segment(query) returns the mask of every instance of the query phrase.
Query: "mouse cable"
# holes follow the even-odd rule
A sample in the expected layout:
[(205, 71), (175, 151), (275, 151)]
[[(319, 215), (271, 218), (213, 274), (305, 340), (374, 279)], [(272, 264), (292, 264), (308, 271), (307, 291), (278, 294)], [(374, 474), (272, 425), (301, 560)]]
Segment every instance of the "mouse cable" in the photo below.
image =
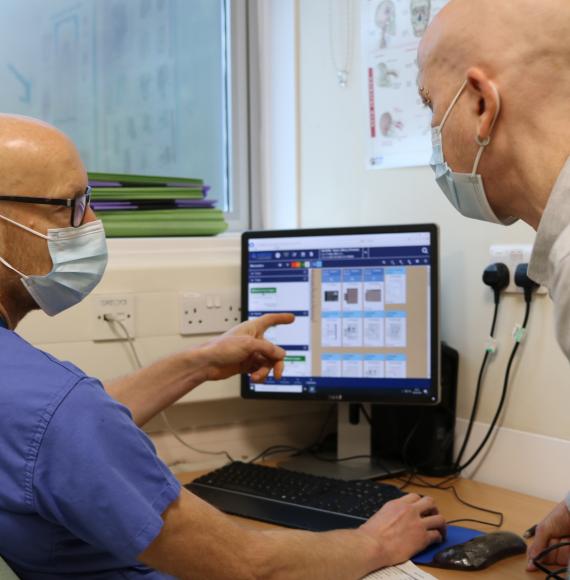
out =
[(424, 488), (431, 489), (438, 489), (444, 491), (452, 491), (456, 499), (462, 504), (475, 510), (497, 516), (499, 522), (480, 520), (473, 518), (462, 518), (449, 521), (448, 523), (470, 522), (482, 524), (498, 528), (502, 527), (505, 515), (501, 512), (489, 509), (466, 501), (461, 497), (452, 483), (458, 479), (457, 475), (450, 476), (436, 483), (432, 483), (426, 480), (417, 474), (417, 471), (422, 465), (410, 467), (407, 458), (407, 447), (414, 435), (423, 417), (420, 417), (420, 419), (410, 431), (403, 445), (402, 458), (405, 467), (410, 470), (409, 476), (398, 478), (404, 483), (399, 487), (403, 491), (411, 484)]
[[(169, 421), (165, 411), (163, 409), (160, 413), (162, 419), (168, 430), (176, 440), (184, 446), (193, 451), (200, 454), (211, 455), (223, 455), (231, 462), (235, 461), (226, 450), (216, 451), (210, 451), (197, 448), (187, 443), (174, 428)], [(136, 363), (135, 368), (141, 370), (143, 367), (141, 360), (134, 344), (134, 340), (125, 324), (113, 315), (105, 314), (103, 319), (110, 324), (117, 324), (126, 338), (129, 347)]]
[(486, 525), (497, 528), (501, 528), (504, 522), (504, 515), (502, 512), (481, 506), (467, 501), (462, 498), (454, 485), (444, 485), (449, 479), (436, 483), (432, 483), (415, 474), (413, 481), (407, 480), (405, 485), (400, 488), (402, 490), (410, 484), (425, 489), (435, 489), (443, 491), (451, 491), (457, 500), (463, 505), (481, 512), (496, 516), (499, 520), (496, 522), (484, 521), (471, 518), (463, 518), (451, 520), (447, 523), (455, 523), (469, 521)]
[(336, 404), (331, 404), (325, 419), (317, 437), (312, 443), (305, 447), (298, 447), (287, 445), (274, 445), (270, 446), (248, 461), (248, 463), (255, 463), (256, 461), (265, 459), (267, 456), (284, 452), (291, 451), (300, 454), (307, 452), (321, 445), (326, 430), (334, 411), (336, 408)]
[[(566, 541), (548, 547), (542, 551), (532, 560), (536, 568), (547, 575), (545, 580), (553, 579), (556, 580), (566, 580), (567, 568), (560, 568), (556, 570), (551, 570), (544, 564), (539, 561), (543, 559), (552, 552), (564, 547), (570, 546), (570, 542)], [(564, 573), (564, 577), (560, 575)]]
[(422, 422), (424, 417), (423, 409), (421, 416), (412, 428), (404, 441), (402, 448), (402, 463), (408, 472), (408, 476), (407, 478), (400, 487), (402, 491), (410, 484), (416, 475), (421, 465), (411, 465), (408, 461), (408, 448), (410, 443)]
[(516, 333), (515, 340), (516, 341), (511, 353), (507, 366), (505, 374), (501, 396), (496, 412), (484, 438), (477, 449), (465, 463), (456, 467), (458, 473), (465, 469), (474, 462), (484, 448), (493, 433), (498, 422), (503, 409), (506, 398), (511, 371), (514, 360), (521, 343), (521, 340), (528, 323), (531, 309), (531, 301), (526, 301), (525, 317), (520, 331)]
[[(457, 470), (462, 460), (471, 436), (472, 430), (478, 410), (484, 374), (491, 354), (494, 354), (494, 346), (490, 343), (485, 352), (480, 368), (476, 385), (475, 395), (472, 406), (471, 412), (463, 442), (454, 464), (454, 469)], [(498, 298), (495, 304), (490, 334), (491, 342), (494, 338), (499, 308), (500, 301)]]
[[(329, 457), (321, 455), (318, 449), (322, 442), (327, 427), (334, 410), (337, 404), (332, 404), (318, 436), (313, 443), (304, 447), (298, 447), (287, 445), (272, 445), (248, 461), (248, 463), (253, 463), (271, 456), (288, 452), (291, 452), (291, 456), (299, 456), (308, 453), (317, 460), (328, 463), (341, 463), (358, 459), (374, 459), (375, 463), (385, 471), (387, 477), (396, 477), (396, 474), (391, 472), (389, 468), (375, 457), (369, 454), (361, 454), (343, 457)], [(368, 421), (371, 419), (365, 411), (365, 416)]]
[(372, 421), (371, 417), (363, 404), (358, 404), (359, 409), (362, 413), (366, 419), (367, 423), (371, 426), (372, 426)]

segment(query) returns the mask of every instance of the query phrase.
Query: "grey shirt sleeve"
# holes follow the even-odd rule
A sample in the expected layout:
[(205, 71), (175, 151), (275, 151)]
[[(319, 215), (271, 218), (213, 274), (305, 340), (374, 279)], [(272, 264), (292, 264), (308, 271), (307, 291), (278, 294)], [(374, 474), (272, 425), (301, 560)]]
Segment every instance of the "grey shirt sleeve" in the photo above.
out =
[(570, 362), (570, 226), (568, 226), (559, 237), (553, 247), (549, 257), (549, 266), (552, 281), (551, 294), (554, 306), (555, 327), (557, 340), (566, 357)]

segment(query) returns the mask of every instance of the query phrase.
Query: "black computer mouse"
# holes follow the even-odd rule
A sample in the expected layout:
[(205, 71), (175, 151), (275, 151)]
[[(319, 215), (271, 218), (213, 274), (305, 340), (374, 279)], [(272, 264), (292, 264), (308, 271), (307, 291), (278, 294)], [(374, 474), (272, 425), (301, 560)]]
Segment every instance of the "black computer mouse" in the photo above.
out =
[(432, 565), (437, 567), (469, 571), (483, 569), (504, 558), (525, 553), (527, 548), (526, 544), (521, 537), (511, 532), (497, 532), (479, 536), (466, 542), (442, 550), (434, 555)]

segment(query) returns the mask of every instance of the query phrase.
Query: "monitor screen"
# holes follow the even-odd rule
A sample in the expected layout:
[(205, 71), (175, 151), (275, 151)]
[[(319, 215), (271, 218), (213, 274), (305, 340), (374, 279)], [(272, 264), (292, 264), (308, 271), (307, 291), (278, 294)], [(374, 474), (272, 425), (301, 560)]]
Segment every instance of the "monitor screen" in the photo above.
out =
[(290, 312), (296, 316), (294, 324), (272, 327), (265, 336), (286, 351), (284, 376), (278, 381), (271, 374), (264, 384), (256, 384), (247, 376), (242, 377), (242, 396), (249, 398), (301, 399), (420, 404), (436, 404), (439, 399), (438, 260), (438, 232), (435, 224), (422, 225), (246, 232), (242, 239), (242, 313), (244, 319), (253, 319), (267, 313)]

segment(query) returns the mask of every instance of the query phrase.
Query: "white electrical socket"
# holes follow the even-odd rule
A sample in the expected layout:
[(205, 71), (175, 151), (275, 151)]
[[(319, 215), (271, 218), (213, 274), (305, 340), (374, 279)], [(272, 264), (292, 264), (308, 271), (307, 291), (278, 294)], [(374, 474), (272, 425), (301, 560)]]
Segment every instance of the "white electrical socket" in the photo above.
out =
[(105, 315), (111, 315), (121, 322), (127, 329), (131, 337), (135, 337), (135, 302), (134, 295), (126, 294), (114, 294), (110, 295), (92, 295), (91, 333), (92, 339), (96, 341), (126, 340), (125, 331), (116, 323), (105, 321)]
[(203, 293), (187, 292), (181, 294), (179, 304), (180, 334), (185, 335), (215, 334), (225, 332), (241, 322), (241, 303), (239, 293), (229, 291), (211, 290)]
[[(510, 281), (509, 286), (503, 291), (509, 293), (517, 293), (522, 294), (523, 290), (515, 284), (514, 280), (516, 268), (520, 263), (529, 263), (532, 251), (532, 245), (528, 244), (495, 244), (490, 247), (491, 262), (502, 262), (509, 268), (510, 276)], [(546, 289), (541, 285), (536, 292), (540, 294), (546, 294)]]

